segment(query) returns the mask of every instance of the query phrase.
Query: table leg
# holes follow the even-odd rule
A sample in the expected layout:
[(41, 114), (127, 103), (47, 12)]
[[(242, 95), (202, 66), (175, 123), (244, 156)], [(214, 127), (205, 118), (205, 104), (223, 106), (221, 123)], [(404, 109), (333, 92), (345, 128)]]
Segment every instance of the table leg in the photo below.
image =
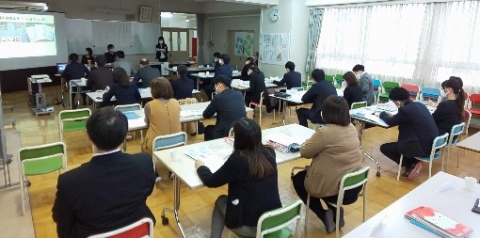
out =
[(77, 85), (77, 96), (76, 94), (77, 100), (77, 110), (80, 106), (81, 91), (81, 87)]
[(283, 111), (283, 115), (281, 116), (283, 116), (282, 121), (283, 125), (286, 125), (286, 116), (287, 104), (286, 100), (282, 100), (283, 102), (283, 109), (282, 107)]
[(162, 209), (162, 213), (161, 215), (162, 221), (162, 225), (167, 225), (169, 221), (165, 214), (166, 211), (174, 213), (175, 218), (177, 225), (179, 228), (181, 235), (182, 238), (186, 237), (182, 226), (179, 219), (179, 215), (178, 213), (180, 205), (180, 180), (174, 173), (174, 203), (173, 208), (166, 207)]
[(365, 122), (359, 121), (360, 125), (359, 137), (360, 145), (360, 149), (362, 153), (377, 165), (377, 169), (376, 176), (379, 177), (380, 177), (381, 173), (380, 172), (380, 165), (378, 161), (373, 158), (373, 157), (363, 150), (362, 143), (363, 131), (365, 127)]
[(199, 83), (200, 79), (198, 76), (196, 82), (197, 86), (196, 84), (196, 89), (199, 90)]
[(64, 99), (64, 94), (65, 82), (63, 78), (61, 78), (61, 101), (63, 108), (65, 108)]

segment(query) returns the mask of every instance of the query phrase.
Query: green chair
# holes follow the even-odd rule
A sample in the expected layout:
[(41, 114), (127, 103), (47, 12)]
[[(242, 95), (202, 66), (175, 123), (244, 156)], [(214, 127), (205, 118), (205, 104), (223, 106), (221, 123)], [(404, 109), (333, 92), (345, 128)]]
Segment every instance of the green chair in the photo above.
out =
[(335, 83), (336, 88), (341, 88), (342, 86), (343, 80), (344, 82), (343, 75), (344, 74), (336, 74), (335, 77), (336, 85)]
[(400, 87), (399, 83), (390, 81), (386, 81), (382, 83), (383, 88), (383, 92), (381, 93), (379, 93), (379, 102), (388, 102), (389, 98), (389, 94), (392, 89), (395, 88)]
[(22, 215), (26, 214), (25, 213), (25, 186), (30, 186), (26, 176), (30, 176), (39, 175), (50, 173), (54, 171), (59, 171), (60, 174), (60, 169), (67, 170), (67, 155), (65, 143), (59, 142), (54, 143), (37, 146), (21, 148), (18, 153), (19, 163), (18, 162), (19, 172), (19, 178), (21, 191), (22, 207)]
[[(287, 227), (297, 221), (297, 226), (301, 218), (301, 214), (303, 203), (301, 200), (297, 200), (288, 206), (264, 213), (260, 217), (257, 224), (257, 231), (256, 238), (288, 238), (292, 236), (292, 231)], [(244, 238), (251, 238), (237, 234), (232, 231), (231, 233), (231, 237)]]
[(325, 75), (325, 81), (329, 82), (333, 84), (335, 80), (335, 76), (331, 75)]
[(86, 130), (86, 123), (91, 114), (91, 113), (90, 109), (86, 108), (83, 109), (67, 110), (65, 110), (61, 111), (58, 116), (59, 120), (59, 138), (63, 143), (63, 133), (66, 132), (72, 132), (77, 131)]
[(367, 102), (365, 101), (359, 101), (361, 102), (356, 102), (352, 103), (351, 108), (351, 109), (355, 109), (362, 108), (367, 106)]
[[(368, 165), (364, 167), (359, 169), (355, 171), (345, 174), (342, 179), (340, 183), (338, 196), (336, 204), (328, 203), (332, 206), (336, 207), (336, 222), (335, 220), (336, 228), (336, 237), (339, 238), (339, 234), (340, 226), (339, 228), (340, 218), (340, 213), (341, 209), (340, 209), (343, 205), (344, 194), (346, 190), (349, 190), (363, 186), (363, 192), (359, 195), (363, 197), (363, 222), (365, 222), (366, 206), (366, 185), (368, 180), (368, 176), (370, 168)], [(309, 198), (307, 202), (309, 204)], [(307, 208), (310, 206), (307, 204)]]

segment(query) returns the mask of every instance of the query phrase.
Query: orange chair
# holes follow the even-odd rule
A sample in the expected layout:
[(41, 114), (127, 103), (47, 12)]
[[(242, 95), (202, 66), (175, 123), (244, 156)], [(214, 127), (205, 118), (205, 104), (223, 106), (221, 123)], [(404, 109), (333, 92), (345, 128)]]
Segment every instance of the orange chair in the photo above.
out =
[(464, 108), (468, 108), (469, 97), (469, 93), (465, 91), (464, 92), (464, 102), (465, 100)]
[(150, 218), (143, 218), (136, 222), (116, 230), (100, 234), (90, 236), (87, 238), (153, 238), (154, 234), (153, 229), (153, 220)]
[(418, 100), (420, 89), (417, 85), (411, 84), (402, 84), (402, 86), (401, 87), (406, 89), (410, 94), (410, 99), (414, 101), (417, 100)]
[(476, 119), (480, 119), (480, 94), (478, 94), (472, 93), (469, 98), (470, 98), (470, 104), (471, 107), (467, 109), (472, 115), (472, 117)]

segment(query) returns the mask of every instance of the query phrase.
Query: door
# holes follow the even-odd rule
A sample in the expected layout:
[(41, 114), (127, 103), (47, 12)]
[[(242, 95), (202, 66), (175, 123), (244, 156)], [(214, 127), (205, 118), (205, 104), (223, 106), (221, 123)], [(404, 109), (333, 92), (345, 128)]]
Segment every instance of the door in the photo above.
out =
[(164, 37), (165, 41), (169, 48), (168, 58), (169, 62), (180, 62), (189, 60), (189, 30), (180, 28), (162, 28), (162, 36)]

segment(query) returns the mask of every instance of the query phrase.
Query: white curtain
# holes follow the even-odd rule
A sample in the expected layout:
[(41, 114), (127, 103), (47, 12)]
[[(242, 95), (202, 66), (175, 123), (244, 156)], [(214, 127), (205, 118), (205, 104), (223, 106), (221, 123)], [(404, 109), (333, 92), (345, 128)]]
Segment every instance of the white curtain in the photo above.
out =
[(461, 77), (464, 82), (464, 89), (469, 92), (480, 92), (480, 85), (477, 80), (480, 76), (480, 1), (465, 1), (459, 2), (420, 4), (391, 5), (343, 8), (331, 8), (325, 9), (317, 54), (317, 67), (325, 69), (327, 73), (332, 74), (343, 73), (352, 69), (355, 64), (364, 64), (367, 72), (380, 79), (405, 83), (414, 83), (420, 86), (436, 86), (453, 75)]

